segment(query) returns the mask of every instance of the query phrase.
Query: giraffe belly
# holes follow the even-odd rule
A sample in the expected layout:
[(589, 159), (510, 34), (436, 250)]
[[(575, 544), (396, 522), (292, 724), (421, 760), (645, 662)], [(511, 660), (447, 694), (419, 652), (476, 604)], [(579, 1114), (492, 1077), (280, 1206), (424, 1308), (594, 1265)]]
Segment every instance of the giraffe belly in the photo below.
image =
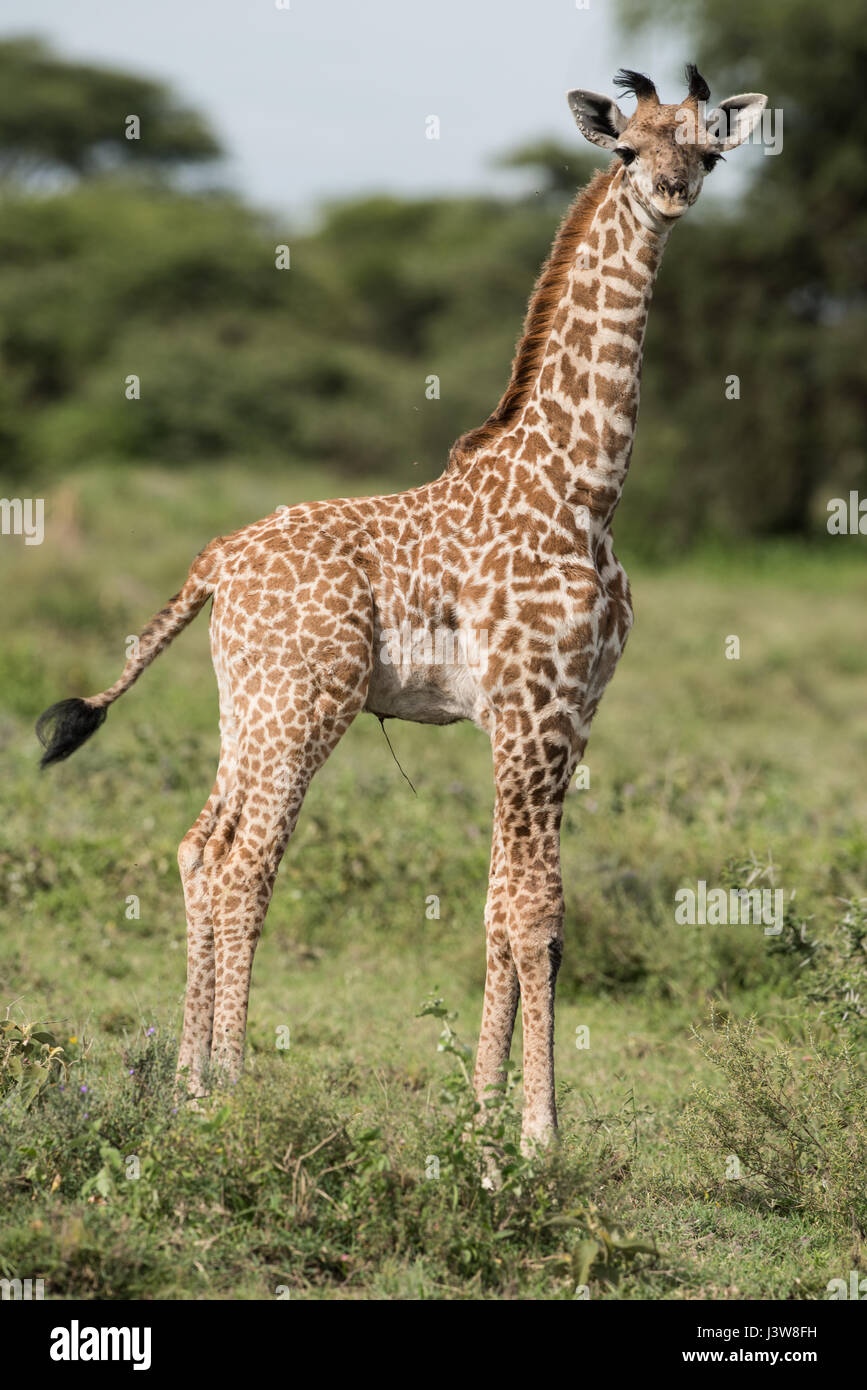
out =
[(390, 717), (424, 724), (445, 725), (464, 719), (475, 719), (480, 702), (480, 689), (472, 672), (459, 665), (437, 665), (430, 663), (384, 661), (378, 658), (372, 673), (364, 709), (381, 717)]

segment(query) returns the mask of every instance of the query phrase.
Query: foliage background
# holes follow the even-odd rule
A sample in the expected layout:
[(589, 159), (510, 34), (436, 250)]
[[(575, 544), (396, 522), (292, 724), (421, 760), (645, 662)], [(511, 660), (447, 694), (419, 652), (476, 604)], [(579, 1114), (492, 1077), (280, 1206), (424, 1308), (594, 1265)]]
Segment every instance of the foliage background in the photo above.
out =
[[(524, 199), (366, 197), (325, 207), (314, 229), (290, 235), (222, 190), (190, 190), (190, 168), (206, 168), (219, 149), (205, 122), (157, 82), (64, 61), (33, 39), (0, 44), (0, 168), (3, 174), (0, 246), (0, 443), (7, 486), (60, 476), (89, 463), (186, 465), (195, 460), (282, 458), (287, 470), (320, 462), (360, 480), (373, 472), (401, 487), (440, 473), (452, 439), (487, 416), (504, 387), (528, 294), (560, 216), (593, 167), (594, 152), (578, 138), (566, 148), (544, 139), (503, 155), (503, 163), (531, 168), (536, 190)], [(808, 0), (764, 1), (729, 13), (698, 0), (673, 0), (669, 12), (713, 81), (714, 92), (761, 89), (785, 122), (782, 154), (736, 151), (748, 172), (741, 197), (723, 202), (709, 183), (699, 208), (674, 236), (659, 279), (647, 342), (641, 422), (630, 481), (617, 522), (628, 550), (662, 553), (709, 537), (822, 533), (828, 498), (867, 485), (863, 405), (867, 368), (867, 246), (864, 200), (867, 118), (853, 96), (867, 56), (862, 19), (854, 0), (836, 0), (818, 10)], [(146, 139), (124, 140), (122, 112), (140, 112)], [(142, 378), (142, 399), (126, 402), (122, 384), (130, 372)], [(291, 270), (275, 270), (275, 247), (290, 244)], [(647, 9), (625, 7), (625, 23), (647, 25)], [(740, 400), (726, 400), (725, 380), (740, 377)], [(440, 399), (426, 398), (428, 376), (440, 377)]]

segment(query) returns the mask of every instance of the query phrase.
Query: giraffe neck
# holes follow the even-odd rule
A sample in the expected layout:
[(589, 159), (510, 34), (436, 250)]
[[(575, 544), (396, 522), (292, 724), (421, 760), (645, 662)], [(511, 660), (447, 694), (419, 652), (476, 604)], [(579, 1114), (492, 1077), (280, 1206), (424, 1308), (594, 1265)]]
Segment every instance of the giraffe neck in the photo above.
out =
[[(624, 170), (620, 166), (610, 173), (588, 226), (580, 237), (563, 283), (535, 383), (515, 428), (516, 457), (556, 474), (558, 495), (573, 506), (586, 506), (594, 528), (608, 528), (628, 470), (635, 433), (647, 312), (668, 231), (656, 228), (630, 196)], [(571, 213), (582, 214), (580, 199)], [(561, 234), (568, 232), (568, 217)]]
[[(594, 528), (608, 529), (630, 462), (638, 409), (642, 354), (649, 302), (669, 230), (656, 230), (644, 210), (633, 205), (622, 167), (609, 174), (594, 214), (579, 239), (567, 272), (542, 355), (539, 373), (515, 427), (516, 458), (556, 477), (558, 495), (568, 504), (588, 507)], [(580, 215), (580, 199), (572, 211)]]
[(619, 163), (594, 177), (567, 213), (532, 297), (507, 388), (495, 411), (483, 424), (455, 441), (444, 481), (465, 481), (473, 465), (509, 469), (518, 488), (536, 492), (540, 484), (570, 508), (586, 508), (589, 528), (597, 540), (609, 527), (629, 464), (638, 409), (641, 360), (648, 307), (669, 229), (632, 201), (623, 167)]

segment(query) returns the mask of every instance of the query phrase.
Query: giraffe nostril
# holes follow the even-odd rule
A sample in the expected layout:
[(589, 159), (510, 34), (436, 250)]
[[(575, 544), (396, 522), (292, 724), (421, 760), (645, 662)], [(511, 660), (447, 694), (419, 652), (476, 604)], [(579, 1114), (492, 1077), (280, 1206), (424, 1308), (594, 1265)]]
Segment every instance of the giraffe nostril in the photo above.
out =
[(664, 176), (659, 178), (656, 183), (656, 192), (661, 195), (670, 197), (685, 196), (687, 189), (687, 185), (684, 179), (670, 179)]

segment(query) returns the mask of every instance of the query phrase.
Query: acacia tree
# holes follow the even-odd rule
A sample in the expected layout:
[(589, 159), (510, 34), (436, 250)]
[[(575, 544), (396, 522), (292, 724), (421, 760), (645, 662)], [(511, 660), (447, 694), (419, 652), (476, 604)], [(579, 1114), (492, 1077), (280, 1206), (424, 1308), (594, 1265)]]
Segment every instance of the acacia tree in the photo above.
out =
[[(219, 145), (202, 117), (180, 104), (163, 84), (122, 72), (61, 59), (40, 39), (24, 38), (0, 42), (0, 177), (22, 184), (59, 175), (80, 178), (110, 170), (140, 167), (162, 175), (183, 165), (215, 159), (220, 153)], [(142, 138), (128, 138), (130, 115), (139, 118)]]

